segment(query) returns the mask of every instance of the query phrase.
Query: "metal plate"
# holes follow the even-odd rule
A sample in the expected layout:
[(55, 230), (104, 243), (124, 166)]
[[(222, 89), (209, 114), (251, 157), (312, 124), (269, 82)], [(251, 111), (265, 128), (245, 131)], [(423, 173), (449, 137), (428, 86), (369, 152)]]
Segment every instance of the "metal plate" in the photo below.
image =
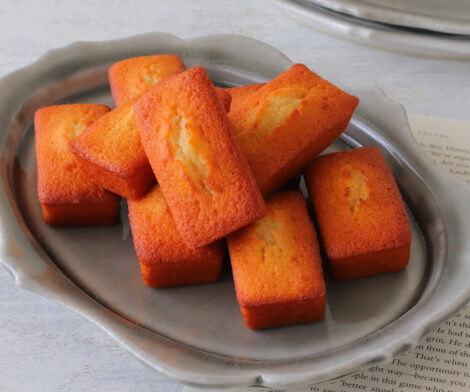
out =
[(365, 366), (390, 360), (395, 354), (411, 349), (423, 334), (457, 310), (470, 296), (466, 277), (470, 272), (470, 245), (461, 240), (470, 234), (470, 212), (463, 206), (470, 196), (469, 187), (432, 165), (425, 157), (411, 136), (403, 108), (377, 90), (351, 91), (361, 98), (361, 103), (345, 135), (329, 149), (338, 150), (360, 145), (376, 145), (382, 150), (398, 181), (407, 204), (414, 235), (410, 265), (404, 272), (343, 283), (334, 283), (327, 275), (328, 305), (325, 319), (318, 323), (253, 332), (244, 326), (236, 300), (228, 261), (221, 281), (215, 284), (156, 290), (143, 286), (129, 231), (126, 208), (123, 202), (120, 223), (104, 228), (52, 228), (43, 223), (35, 187), (36, 171), (32, 117), (37, 108), (59, 102), (91, 102), (112, 104), (105, 73), (110, 64), (123, 58), (150, 53), (173, 53), (181, 55), (187, 66), (198, 64), (205, 66), (214, 82), (225, 86), (268, 80), (290, 66), (292, 62), (273, 48), (252, 39), (228, 35), (209, 36), (183, 41), (165, 34), (151, 34), (121, 40), (98, 43), (79, 43), (51, 52), (34, 64), (0, 80), (0, 135), (2, 187), (0, 193), (2, 263), (10, 269), (18, 285), (60, 302), (96, 323), (144, 363), (170, 377), (190, 385), (219, 387), (252, 385), (281, 386), (305, 385), (337, 377)]
[(396, 0), (392, 1), (388, 0), (307, 0), (312, 3), (332, 10), (350, 15), (359, 18), (395, 25), (398, 27), (405, 27), (430, 30), (445, 33), (453, 34), (470, 35), (470, 2), (467, 0)]
[(399, 28), (395, 26), (358, 18), (346, 14), (333, 11), (315, 4), (308, 0), (276, 0), (270, 3), (275, 5), (297, 20), (315, 29), (333, 36), (376, 48), (410, 55), (426, 57), (459, 60), (470, 60), (470, 35), (462, 35), (440, 34), (435, 32), (408, 28)]

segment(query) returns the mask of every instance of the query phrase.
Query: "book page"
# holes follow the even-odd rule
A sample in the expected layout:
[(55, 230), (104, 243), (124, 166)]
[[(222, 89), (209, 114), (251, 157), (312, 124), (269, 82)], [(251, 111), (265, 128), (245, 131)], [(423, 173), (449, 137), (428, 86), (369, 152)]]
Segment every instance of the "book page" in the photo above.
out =
[[(236, 389), (232, 391), (263, 392), (302, 392), (306, 391), (321, 392), (411, 392), (418, 391), (441, 392), (463, 392), (470, 391), (470, 305), (467, 305), (453, 317), (443, 323), (425, 336), (414, 350), (393, 359), (392, 363), (382, 366), (377, 365), (337, 380), (299, 389), (270, 389), (253, 387), (249, 388)], [(454, 175), (470, 183), (470, 121), (452, 119), (416, 114), (409, 114), (409, 119), (414, 137), (426, 153), (435, 163)], [(182, 392), (195, 392), (204, 390), (184, 387)]]
[(453, 119), (417, 114), (408, 114), (410, 125), (415, 138), (430, 158), (439, 166), (461, 179), (470, 183), (470, 121)]

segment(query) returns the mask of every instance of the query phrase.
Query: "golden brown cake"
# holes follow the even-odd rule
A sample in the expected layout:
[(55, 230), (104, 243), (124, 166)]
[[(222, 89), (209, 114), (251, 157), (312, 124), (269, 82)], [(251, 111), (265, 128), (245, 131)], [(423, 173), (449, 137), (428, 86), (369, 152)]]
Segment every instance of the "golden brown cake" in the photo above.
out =
[(265, 204), (254, 178), (246, 161), (232, 137), (232, 129), (225, 110), (205, 70), (201, 67), (195, 67), (162, 82), (138, 100), (134, 106), (135, 114), (143, 145), (157, 179), (161, 187), (179, 232), (188, 246), (193, 248), (203, 246), (225, 236), (229, 233), (261, 217), (264, 213)]
[(69, 144), (85, 129), (109, 111), (108, 106), (91, 104), (70, 104), (45, 107), (36, 111), (34, 120), (36, 145), (37, 173), (37, 184), (39, 200), (41, 204), (45, 222), (52, 225), (108, 225), (114, 222), (119, 209), (120, 199), (119, 197), (93, 184), (79, 169), (72, 154), (69, 150)]
[(297, 64), (251, 94), (238, 105), (235, 101), (229, 116), (235, 130), (235, 137), (250, 165), (262, 192), (265, 196), (277, 189), (298, 172), (311, 160), (337, 138), (345, 129), (359, 101), (356, 97), (349, 95), (320, 77), (301, 64)]
[(187, 247), (179, 234), (159, 186), (157, 185), (144, 197), (138, 200), (128, 200), (129, 218), (135, 247), (140, 263), (142, 275), (145, 284), (152, 287), (163, 287), (207, 283), (216, 281), (220, 274), (224, 252), (224, 248), (221, 241), (195, 249), (191, 249)]
[(265, 83), (261, 83), (257, 84), (254, 84), (236, 87), (230, 88), (225, 89), (231, 96), (232, 100), (230, 110), (234, 111), (237, 110), (241, 103), (249, 96), (260, 89)]
[(224, 89), (219, 87), (215, 87), (216, 91), (216, 92), (224, 107), (227, 113), (228, 111), (229, 113), (231, 106), (232, 97), (229, 92)]
[(237, 297), (245, 323), (249, 328), (258, 329), (315, 321), (323, 317), (325, 309), (325, 298), (326, 292), (318, 243), (314, 227), (309, 217), (305, 201), (301, 193), (297, 191), (276, 193), (267, 200), (267, 214), (259, 220), (229, 236), (228, 243)]
[(71, 145), (71, 151), (75, 156), (80, 167), (92, 182), (127, 199), (134, 199), (142, 197), (156, 182), (154, 175), (144, 151), (138, 131), (136, 128), (132, 102), (120, 106), (102, 117), (84, 131)]
[(174, 55), (154, 55), (150, 56), (144, 56), (125, 59), (114, 64), (109, 68), (108, 77), (113, 98), (116, 107), (131, 102), (142, 94), (151, 87), (156, 84), (170, 74), (184, 71), (186, 69), (184, 64), (178, 56)]
[(335, 279), (341, 281), (401, 270), (407, 266), (409, 258), (412, 237), (406, 210), (394, 178), (380, 151), (374, 147), (366, 147), (322, 156), (313, 161), (306, 171), (306, 181), (311, 200), (314, 206), (322, 240)]

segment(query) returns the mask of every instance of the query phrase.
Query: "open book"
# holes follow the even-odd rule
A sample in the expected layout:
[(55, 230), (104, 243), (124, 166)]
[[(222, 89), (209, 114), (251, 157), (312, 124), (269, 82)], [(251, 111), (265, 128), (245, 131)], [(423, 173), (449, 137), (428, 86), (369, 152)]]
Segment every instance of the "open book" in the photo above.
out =
[[(291, 392), (311, 391), (318, 392), (354, 392), (358, 391), (375, 392), (412, 392), (416, 391), (449, 392), (459, 392), (470, 391), (470, 305), (467, 305), (454, 316), (436, 328), (423, 338), (415, 349), (394, 359), (392, 363), (382, 366), (374, 366), (343, 378), (306, 388), (284, 390)], [(414, 136), (428, 156), (437, 164), (454, 175), (470, 183), (470, 121), (451, 119), (409, 113), (409, 120)], [(236, 391), (269, 392), (269, 389), (251, 387)], [(183, 392), (194, 392), (202, 390), (185, 387)], [(270, 392), (283, 392), (281, 388)]]

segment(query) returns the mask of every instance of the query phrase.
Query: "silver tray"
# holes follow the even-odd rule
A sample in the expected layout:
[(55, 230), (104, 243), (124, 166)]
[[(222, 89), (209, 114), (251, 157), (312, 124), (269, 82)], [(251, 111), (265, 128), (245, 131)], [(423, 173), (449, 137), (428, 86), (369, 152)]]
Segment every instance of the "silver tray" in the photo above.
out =
[(404, 272), (345, 283), (334, 283), (327, 274), (328, 305), (325, 319), (317, 323), (253, 332), (244, 326), (236, 300), (228, 260), (221, 281), (215, 284), (155, 290), (143, 286), (129, 230), (126, 208), (122, 204), (121, 223), (105, 228), (52, 228), (43, 223), (36, 192), (36, 169), (32, 120), (34, 111), (41, 106), (69, 102), (91, 102), (112, 104), (106, 77), (107, 67), (115, 61), (132, 56), (159, 53), (178, 53), (188, 66), (199, 64), (205, 66), (214, 82), (221, 85), (235, 85), (268, 80), (293, 64), (282, 54), (266, 44), (239, 36), (218, 35), (181, 40), (169, 35), (154, 33), (108, 42), (78, 43), (50, 52), (33, 64), (7, 76), (0, 81), (0, 170), (2, 182), (0, 189), (0, 216), (1, 262), (10, 270), (19, 286), (61, 303), (95, 323), (145, 364), (171, 378), (193, 386), (220, 387), (258, 385), (279, 387), (311, 384), (340, 376), (366, 366), (390, 361), (393, 356), (413, 348), (425, 333), (459, 309), (470, 298), (470, 244), (467, 240), (470, 233), (469, 187), (436, 167), (426, 158), (411, 135), (404, 109), (377, 90), (356, 90), (351, 92), (361, 97), (361, 103), (344, 136), (333, 145), (330, 151), (362, 145), (376, 145), (382, 150), (399, 183), (408, 207), (414, 235), (410, 264)]
[[(290, 16), (314, 29), (327, 34), (357, 43), (385, 50), (416, 56), (456, 60), (470, 60), (470, 35), (463, 35), (441, 34), (435, 32), (408, 28), (407, 29), (355, 17), (345, 13), (340, 13), (317, 5), (314, 1), (304, 0), (275, 0), (268, 3), (275, 5)], [(466, 26), (470, 29), (470, 25)]]
[(470, 2), (466, 0), (356, 0), (306, 0), (312, 3), (332, 10), (350, 15), (359, 18), (395, 25), (398, 27), (406, 27), (433, 31), (452, 34), (470, 35)]

